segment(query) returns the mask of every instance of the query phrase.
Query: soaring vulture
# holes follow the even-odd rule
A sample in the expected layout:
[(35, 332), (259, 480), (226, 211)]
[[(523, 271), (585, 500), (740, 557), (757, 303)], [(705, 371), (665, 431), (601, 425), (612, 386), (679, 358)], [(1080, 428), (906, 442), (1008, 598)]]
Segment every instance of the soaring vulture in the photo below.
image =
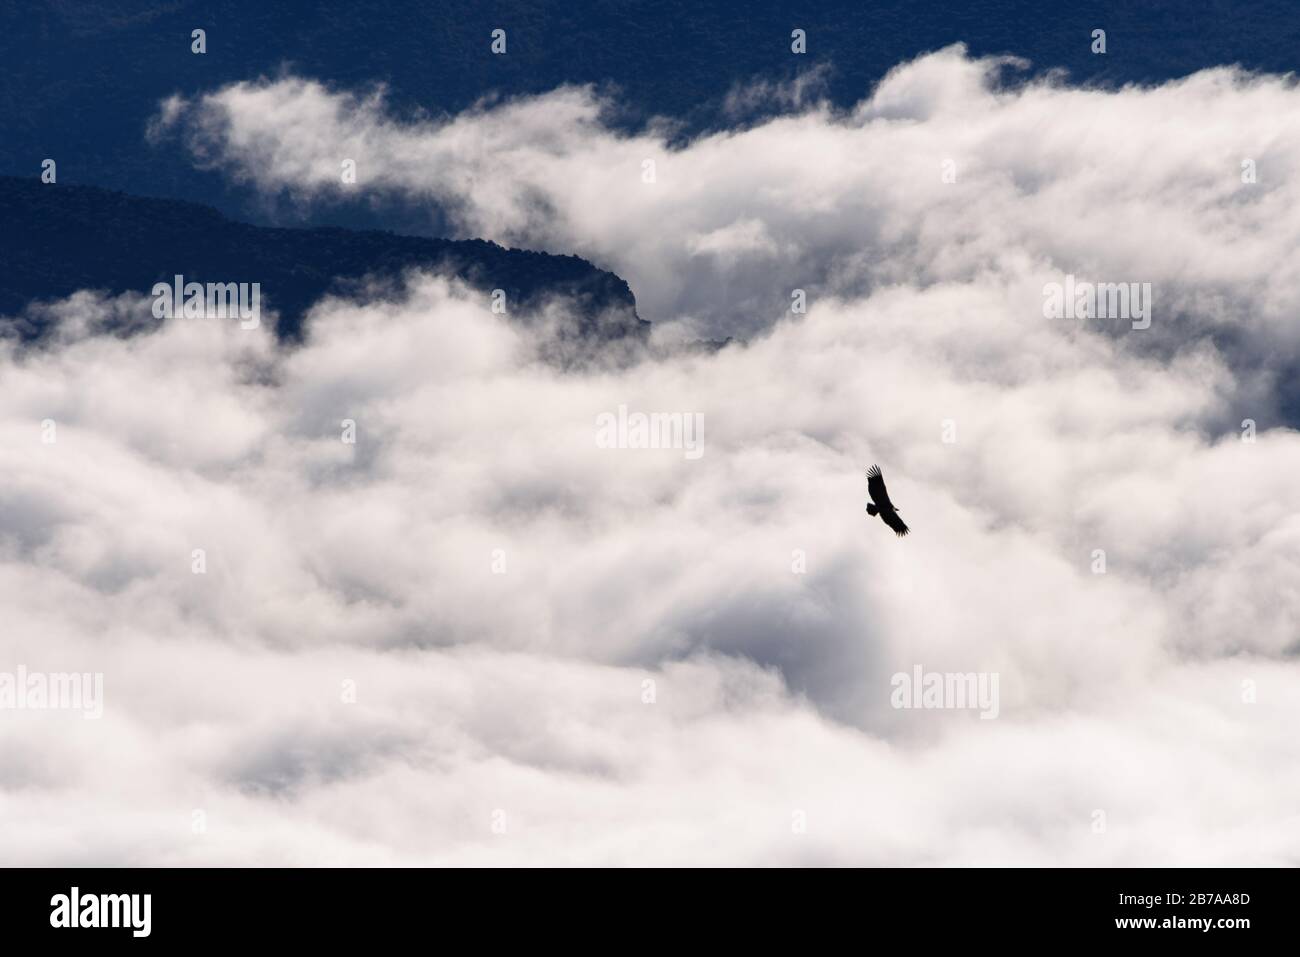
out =
[(873, 503), (866, 506), (867, 513), (872, 516), (879, 515), (883, 522), (900, 537), (907, 535), (910, 530), (898, 514), (898, 509), (892, 504), (886, 488), (880, 468), (874, 465), (867, 471), (868, 491)]

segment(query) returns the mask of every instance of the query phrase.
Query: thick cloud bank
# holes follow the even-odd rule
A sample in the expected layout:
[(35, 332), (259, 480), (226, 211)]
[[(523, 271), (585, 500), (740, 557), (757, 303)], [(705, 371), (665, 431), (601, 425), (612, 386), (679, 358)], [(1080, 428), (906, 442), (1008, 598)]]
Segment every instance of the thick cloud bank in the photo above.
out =
[[(851, 294), (879, 285), (997, 280), (1031, 285), (1035, 293), (1013, 309), (1029, 321), (1041, 314), (1038, 289), (1066, 273), (1111, 282), (1151, 282), (1157, 296), (1155, 335), (1195, 326), (1246, 338), (1252, 359), (1282, 349), (1293, 358), (1300, 336), (1294, 319), (1300, 304), (1300, 93), (1293, 80), (1216, 68), (1156, 88), (1113, 91), (1074, 88), (1059, 79), (1006, 87), (1019, 76), (1016, 61), (968, 58), (957, 46), (896, 68), (860, 106), (843, 114), (821, 105), (674, 147), (668, 126), (626, 136), (601, 122), (608, 105), (587, 87), (488, 104), (445, 120), (393, 116), (381, 89), (360, 95), (293, 76), (232, 85), (191, 101), (172, 98), (153, 121), (153, 134), (178, 134), (198, 160), (271, 190), (313, 199), (362, 192), (404, 195), (450, 211), (464, 235), (588, 257), (628, 278), (648, 319), (687, 319), (704, 335), (737, 334), (764, 328), (788, 307), (792, 288)], [(343, 183), (343, 160), (356, 161), (356, 183)], [(788, 103), (806, 102), (808, 92), (791, 90)]]
[[(1297, 638), (1300, 592), (1300, 436), (1269, 421), (1278, 382), (1246, 372), (1289, 348), (1300, 287), (1292, 261), (1296, 92), (1285, 82), (1212, 72), (1155, 90), (992, 89), (984, 65), (949, 51), (900, 68), (850, 117), (815, 110), (668, 151), (657, 133), (621, 138), (605, 130), (590, 94), (572, 89), (435, 123), (392, 121), (381, 104), (293, 79), (230, 88), (166, 113), (207, 161), (309, 197), (328, 190), (342, 157), (357, 158), (360, 182), (457, 207), (467, 232), (593, 255), (628, 275), (647, 315), (751, 339), (717, 351), (562, 371), (546, 361), (546, 332), (437, 277), (413, 277), (404, 298), (321, 302), (298, 349), (224, 320), (175, 319), (127, 338), (98, 332), (149, 311), (148, 301), (80, 296), (54, 306), (63, 334), (39, 350), (2, 352), (0, 584), (10, 668), (104, 673), (103, 718), (46, 710), (1, 713), (0, 845), (11, 863), (383, 863), (1300, 864)], [(1042, 317), (1042, 286), (1065, 275), (1154, 284), (1153, 326)], [(998, 675), (998, 711), (896, 709), (890, 676), (915, 669)], [(703, 450), (601, 447), (597, 421), (620, 410), (702, 415)], [(914, 534), (900, 541), (865, 513), (864, 467), (879, 462)], [(807, 313), (790, 313), (791, 288), (806, 289)], [(1258, 183), (1240, 181), (1245, 157), (1257, 160)]]

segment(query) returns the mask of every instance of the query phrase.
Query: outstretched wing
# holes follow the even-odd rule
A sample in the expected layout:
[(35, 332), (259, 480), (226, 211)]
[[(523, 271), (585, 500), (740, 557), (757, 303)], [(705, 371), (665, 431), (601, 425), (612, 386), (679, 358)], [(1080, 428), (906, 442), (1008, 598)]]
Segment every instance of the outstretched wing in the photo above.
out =
[(873, 465), (867, 473), (869, 494), (874, 503), (884, 511), (892, 511), (893, 507), (886, 489), (882, 473), (878, 466)]
[(900, 537), (907, 535), (909, 533), (909, 529), (895, 510), (891, 508), (882, 510), (880, 515), (885, 524), (891, 528)]

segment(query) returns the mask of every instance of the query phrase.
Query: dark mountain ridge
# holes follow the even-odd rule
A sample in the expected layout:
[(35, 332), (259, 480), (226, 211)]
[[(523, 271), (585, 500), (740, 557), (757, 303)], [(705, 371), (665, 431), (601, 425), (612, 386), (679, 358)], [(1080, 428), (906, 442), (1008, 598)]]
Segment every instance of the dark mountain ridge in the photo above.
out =
[(304, 312), (327, 292), (346, 292), (350, 283), (367, 278), (396, 281), (415, 267), (453, 276), (480, 290), (504, 289), (510, 315), (523, 314), (552, 296), (570, 297), (577, 305), (577, 336), (616, 339), (639, 335), (650, 325), (638, 318), (633, 295), (625, 280), (578, 257), (511, 249), (486, 240), (451, 240), (400, 235), (384, 231), (322, 227), (303, 229), (255, 226), (230, 220), (212, 207), (180, 201), (146, 198), (93, 187), (41, 183), (37, 178), (0, 177), (0, 313), (9, 329), (27, 340), (42, 338), (41, 319), (21, 315), (29, 302), (62, 298), (82, 288), (115, 294), (134, 290), (148, 296), (154, 284), (182, 275), (188, 283), (260, 282), (262, 309), (280, 313), (276, 332), (282, 340), (301, 337)]

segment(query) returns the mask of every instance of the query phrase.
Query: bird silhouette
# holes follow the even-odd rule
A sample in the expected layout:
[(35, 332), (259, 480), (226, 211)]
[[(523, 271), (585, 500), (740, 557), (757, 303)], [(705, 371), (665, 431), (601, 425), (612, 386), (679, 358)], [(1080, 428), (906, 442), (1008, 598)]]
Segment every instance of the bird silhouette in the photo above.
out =
[(872, 516), (879, 515), (883, 522), (900, 537), (907, 535), (910, 530), (898, 514), (898, 509), (892, 504), (886, 488), (880, 468), (874, 464), (867, 472), (868, 491), (873, 503), (866, 506), (867, 513)]

